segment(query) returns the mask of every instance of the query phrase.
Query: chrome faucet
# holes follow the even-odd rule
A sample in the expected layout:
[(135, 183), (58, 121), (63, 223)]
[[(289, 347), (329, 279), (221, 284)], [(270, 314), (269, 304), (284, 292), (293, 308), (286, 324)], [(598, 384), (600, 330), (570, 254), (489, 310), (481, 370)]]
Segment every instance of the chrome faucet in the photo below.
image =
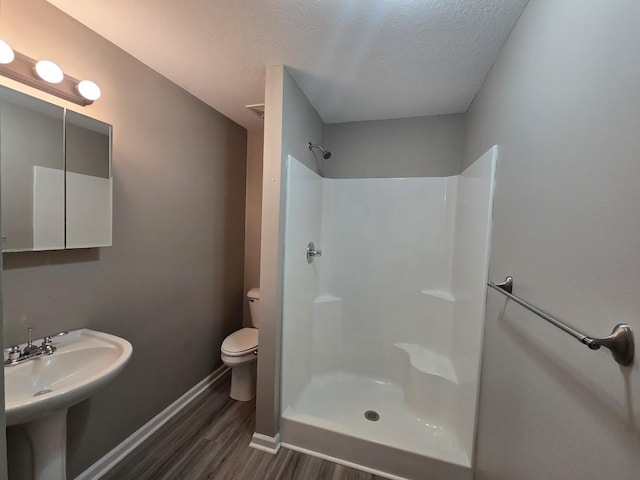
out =
[(19, 345), (9, 347), (7, 360), (4, 361), (5, 366), (13, 366), (28, 360), (34, 359), (44, 355), (51, 355), (56, 351), (56, 347), (53, 344), (52, 337), (48, 336), (44, 337), (42, 344), (39, 346), (34, 345), (32, 341), (32, 328), (28, 328), (28, 340), (27, 344), (21, 352)]

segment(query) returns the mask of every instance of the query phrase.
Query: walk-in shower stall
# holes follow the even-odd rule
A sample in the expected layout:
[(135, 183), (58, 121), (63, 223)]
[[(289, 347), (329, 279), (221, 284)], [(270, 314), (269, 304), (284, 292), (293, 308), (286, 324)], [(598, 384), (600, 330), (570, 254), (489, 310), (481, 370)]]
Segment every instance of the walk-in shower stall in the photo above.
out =
[(442, 178), (406, 178), (324, 179), (290, 156), (287, 167), (282, 343), (281, 437), (284, 444), (386, 474), (389, 478), (470, 479), (473, 458), (494, 178), (497, 152), (496, 146), (458, 176)]

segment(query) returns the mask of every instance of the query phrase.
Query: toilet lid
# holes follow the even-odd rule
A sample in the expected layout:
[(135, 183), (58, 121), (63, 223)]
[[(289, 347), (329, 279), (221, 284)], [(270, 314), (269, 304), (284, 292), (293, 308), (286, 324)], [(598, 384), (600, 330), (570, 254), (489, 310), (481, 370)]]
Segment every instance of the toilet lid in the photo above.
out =
[(227, 337), (223, 342), (221, 350), (225, 355), (234, 356), (240, 356), (251, 352), (257, 349), (258, 345), (258, 329), (254, 328), (243, 328), (235, 332)]

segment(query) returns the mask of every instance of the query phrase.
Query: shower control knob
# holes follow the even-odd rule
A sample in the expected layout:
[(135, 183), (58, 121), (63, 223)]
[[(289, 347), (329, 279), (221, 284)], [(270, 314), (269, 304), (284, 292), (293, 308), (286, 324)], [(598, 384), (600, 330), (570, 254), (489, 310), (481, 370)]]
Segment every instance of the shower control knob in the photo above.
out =
[(311, 264), (312, 263), (314, 258), (316, 257), (320, 257), (322, 256), (322, 252), (320, 250), (316, 250), (313, 242), (309, 242), (307, 249), (306, 257), (307, 259), (307, 263)]

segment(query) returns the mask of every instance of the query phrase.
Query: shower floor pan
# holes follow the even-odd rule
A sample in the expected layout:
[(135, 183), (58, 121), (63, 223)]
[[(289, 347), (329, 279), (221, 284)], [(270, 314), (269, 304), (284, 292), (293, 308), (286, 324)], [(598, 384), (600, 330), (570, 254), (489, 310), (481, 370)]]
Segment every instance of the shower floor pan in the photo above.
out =
[(429, 480), (469, 480), (471, 476), (470, 462), (467, 453), (459, 446), (455, 433), (434, 421), (418, 418), (405, 403), (402, 388), (395, 383), (347, 372), (334, 372), (314, 376), (294, 404), (286, 409), (283, 415), (281, 429), (282, 442), (291, 447), (360, 467), (391, 478), (423, 479), (428, 475)]

